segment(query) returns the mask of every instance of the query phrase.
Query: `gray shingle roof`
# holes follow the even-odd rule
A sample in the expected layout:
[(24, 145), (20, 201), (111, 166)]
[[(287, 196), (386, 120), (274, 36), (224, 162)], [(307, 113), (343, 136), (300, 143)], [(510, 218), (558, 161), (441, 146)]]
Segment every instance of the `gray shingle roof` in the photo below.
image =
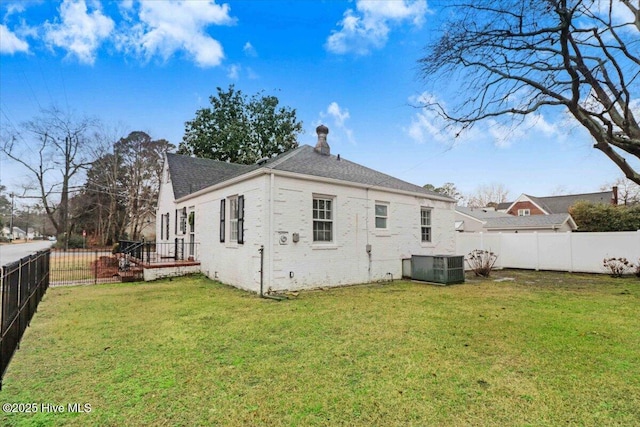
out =
[(559, 214), (542, 215), (520, 216), (515, 216), (509, 215), (505, 217), (499, 217), (487, 219), (484, 227), (488, 229), (511, 229), (526, 228), (530, 227), (535, 228), (550, 228), (554, 226), (559, 227), (571, 218), (568, 213), (561, 213)]
[(242, 165), (201, 158), (195, 158), (171, 153), (167, 153), (167, 160), (175, 198), (178, 199), (199, 190), (224, 181), (247, 171), (252, 166)]
[(460, 213), (465, 214), (469, 216), (479, 220), (483, 220), (491, 218), (509, 217), (513, 216), (503, 212), (498, 212), (490, 209), (484, 208), (477, 208), (456, 206), (454, 209)]
[(221, 183), (227, 180), (260, 168), (271, 169), (345, 181), (355, 183), (423, 194), (429, 196), (447, 197), (442, 195), (342, 158), (338, 160), (337, 156), (318, 154), (310, 145), (304, 145), (270, 159), (264, 165), (239, 165), (207, 159), (195, 158), (173, 154), (166, 154), (172, 179), (175, 197), (180, 198), (209, 186)]
[(572, 205), (579, 201), (585, 201), (598, 204), (610, 204), (613, 197), (613, 191), (607, 191), (605, 192), (591, 193), (541, 197), (537, 197), (526, 195), (528, 197), (550, 214), (557, 213), (567, 213)]
[[(613, 191), (606, 191), (604, 192), (590, 193), (566, 195), (539, 197), (523, 194), (525, 195), (549, 213), (567, 213), (572, 205), (579, 201), (586, 201), (598, 204), (598, 203), (609, 204), (613, 197)], [(512, 202), (505, 202), (498, 205), (497, 209), (506, 210), (514, 203)]]

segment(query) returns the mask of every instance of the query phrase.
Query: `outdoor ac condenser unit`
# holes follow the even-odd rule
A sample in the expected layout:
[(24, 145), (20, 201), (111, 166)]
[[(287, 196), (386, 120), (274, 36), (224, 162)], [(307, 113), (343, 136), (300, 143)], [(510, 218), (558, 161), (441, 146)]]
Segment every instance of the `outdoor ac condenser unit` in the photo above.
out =
[(421, 255), (413, 255), (411, 259), (411, 279), (416, 280), (444, 284), (462, 283), (465, 281), (464, 268), (464, 256), (442, 255), (431, 255), (427, 256)]

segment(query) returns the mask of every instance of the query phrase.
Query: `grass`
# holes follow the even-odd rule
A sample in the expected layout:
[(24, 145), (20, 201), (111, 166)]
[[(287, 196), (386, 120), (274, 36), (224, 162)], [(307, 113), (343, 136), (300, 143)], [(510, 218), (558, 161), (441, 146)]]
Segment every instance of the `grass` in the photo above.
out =
[(1, 403), (90, 403), (91, 413), (0, 414), (0, 425), (153, 426), (233, 425), (304, 426), (439, 425), (625, 426), (640, 425), (640, 282), (635, 278), (613, 279), (603, 276), (537, 272), (501, 271), (495, 277), (512, 277), (513, 281), (472, 280), (463, 285), (439, 287), (405, 281), (301, 293), (294, 301), (274, 302), (198, 277), (142, 284), (118, 284), (49, 289), (6, 374), (0, 397)]

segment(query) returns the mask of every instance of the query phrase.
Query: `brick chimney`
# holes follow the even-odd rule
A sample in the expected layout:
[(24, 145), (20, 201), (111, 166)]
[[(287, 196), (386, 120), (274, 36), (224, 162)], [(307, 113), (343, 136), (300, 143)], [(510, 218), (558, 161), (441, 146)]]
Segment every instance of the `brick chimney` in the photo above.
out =
[(327, 142), (327, 136), (330, 130), (325, 126), (321, 124), (316, 128), (316, 132), (318, 136), (318, 141), (314, 149), (318, 153), (324, 155), (330, 155), (330, 147)]
[(612, 189), (612, 198), (611, 202), (614, 206), (618, 205), (618, 188), (617, 186), (613, 186)]

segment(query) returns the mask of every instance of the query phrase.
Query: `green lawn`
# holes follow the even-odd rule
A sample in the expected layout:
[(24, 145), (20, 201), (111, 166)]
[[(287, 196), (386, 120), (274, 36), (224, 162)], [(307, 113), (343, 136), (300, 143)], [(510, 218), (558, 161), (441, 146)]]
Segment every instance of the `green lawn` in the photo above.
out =
[[(577, 426), (640, 425), (640, 281), (636, 278), (612, 279), (604, 276), (535, 272), (501, 271), (494, 277), (513, 277), (514, 281), (471, 280), (465, 284), (444, 287), (408, 282), (368, 285), (302, 293), (295, 299), (278, 303), (198, 277), (175, 279), (143, 284), (117, 284), (49, 289), (6, 374), (0, 397), (1, 403), (28, 403), (64, 405), (65, 413), (22, 414), (0, 414), (0, 425), (153, 426), (239, 425), (292, 426), (391, 426), (395, 425), (488, 426)], [(68, 413), (68, 403), (91, 404), (91, 413)]]

